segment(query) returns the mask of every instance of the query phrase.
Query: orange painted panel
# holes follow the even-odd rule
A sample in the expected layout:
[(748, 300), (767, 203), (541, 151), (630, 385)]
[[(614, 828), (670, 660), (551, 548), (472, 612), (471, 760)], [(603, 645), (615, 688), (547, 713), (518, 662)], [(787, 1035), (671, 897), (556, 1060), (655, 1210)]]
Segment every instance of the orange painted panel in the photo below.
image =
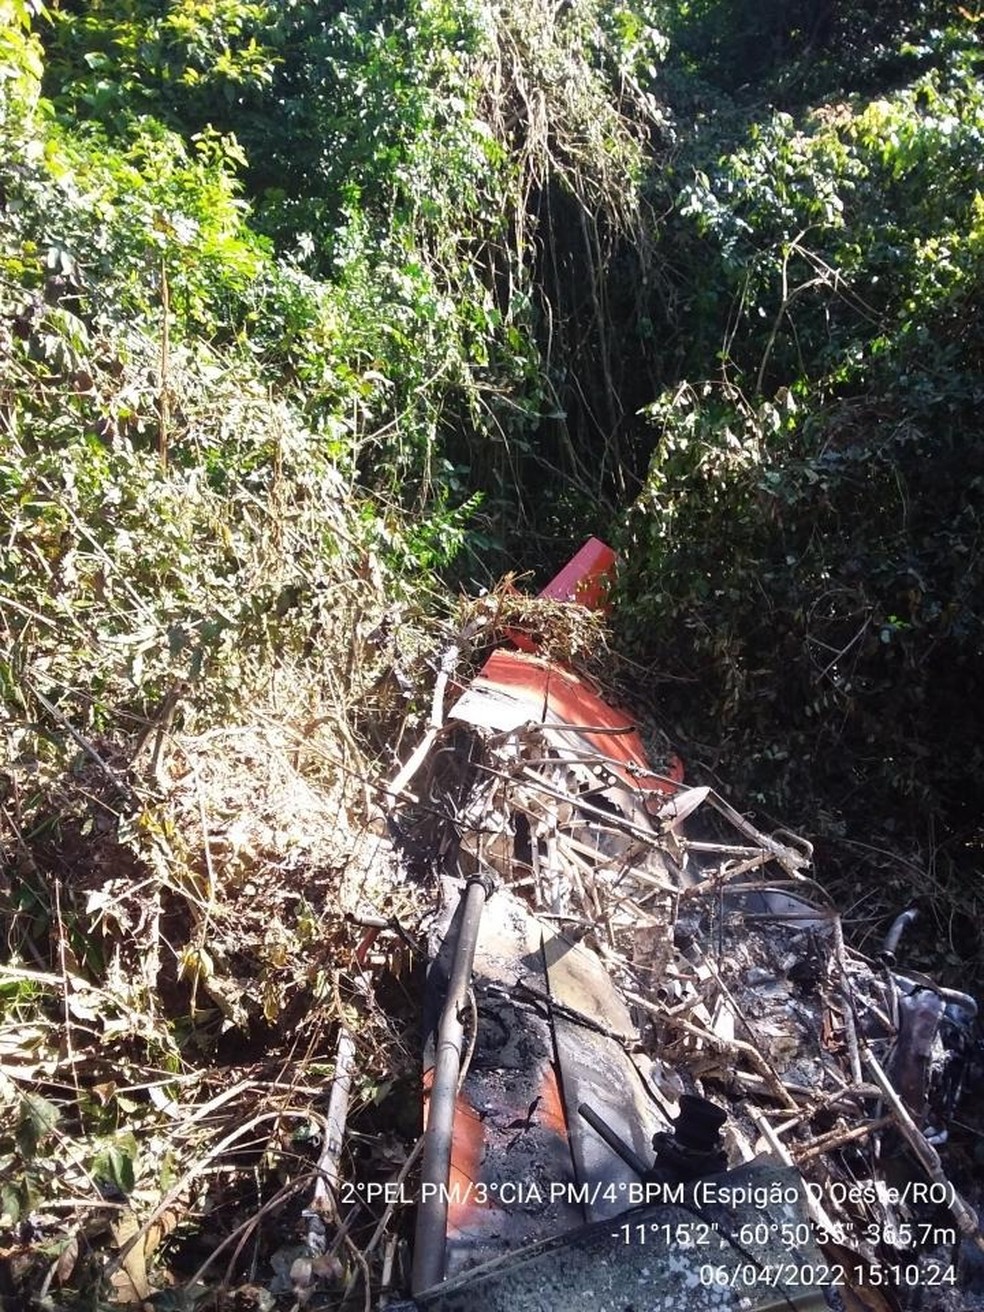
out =
[(587, 729), (578, 736), (593, 749), (610, 759), (610, 767), (629, 787), (669, 794), (675, 792), (682, 779), (682, 767), (675, 757), (667, 775), (653, 773), (647, 759), (645, 748), (632, 719), (606, 702), (582, 677), (563, 667), (527, 653), (498, 649), (490, 657), (471, 686), (476, 694), (499, 691), (522, 706), (529, 721), (554, 722)]
[[(482, 1119), (465, 1093), (459, 1091), (455, 1099), (452, 1146), (448, 1186), (449, 1194), (448, 1225), (458, 1227), (464, 1225), (473, 1209), (482, 1206), (474, 1201), (474, 1185), (479, 1181), (485, 1148), (485, 1137)], [(429, 1067), (423, 1071), (423, 1127), (426, 1131), (429, 1116), (430, 1098), (435, 1068)]]
[[(592, 610), (608, 612), (610, 587), (614, 579), (616, 556), (613, 550), (598, 538), (591, 538), (539, 593), (540, 597), (565, 602), (574, 602)], [(534, 654), (538, 648), (538, 641), (520, 630), (506, 629), (507, 636), (521, 650)]]
[(613, 578), (616, 559), (614, 551), (598, 538), (591, 538), (542, 590), (539, 596), (561, 601), (576, 602), (590, 609), (605, 611), (609, 608), (608, 595)]

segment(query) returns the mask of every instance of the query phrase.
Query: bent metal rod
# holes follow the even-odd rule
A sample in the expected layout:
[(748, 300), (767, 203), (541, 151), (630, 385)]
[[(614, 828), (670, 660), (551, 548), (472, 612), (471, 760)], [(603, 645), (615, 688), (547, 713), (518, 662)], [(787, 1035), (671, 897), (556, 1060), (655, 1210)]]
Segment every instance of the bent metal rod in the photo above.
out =
[(455, 1104), (460, 1076), (464, 1036), (462, 1017), (465, 1013), (482, 913), (494, 886), (489, 875), (475, 875), (468, 880), (462, 894), (459, 925), (447, 994), (438, 1025), (434, 1069), (424, 1140), (421, 1183), (432, 1187), (422, 1190), (417, 1212), (412, 1275), (412, 1291), (415, 1296), (439, 1284), (444, 1277), (448, 1198)]

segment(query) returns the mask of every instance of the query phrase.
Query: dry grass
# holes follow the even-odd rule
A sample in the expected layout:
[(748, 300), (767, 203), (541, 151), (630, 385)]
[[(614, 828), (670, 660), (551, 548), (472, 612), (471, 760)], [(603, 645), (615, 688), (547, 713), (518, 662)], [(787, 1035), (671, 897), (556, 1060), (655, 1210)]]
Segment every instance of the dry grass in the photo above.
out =
[[(78, 737), (68, 770), (44, 779), (43, 802), (25, 786), (25, 771), (9, 776), (3, 838), (9, 861), (1, 894), (6, 941), (0, 966), (0, 1231), (3, 1237), (0, 1271), (22, 1295), (54, 1307), (95, 1306), (94, 1295), (113, 1305), (143, 1303), (154, 1289), (235, 1289), (258, 1264), (286, 1262), (303, 1207), (311, 1200), (339, 1027), (356, 1037), (358, 1074), (353, 1093), (354, 1119), (385, 1098), (394, 1078), (417, 1076), (394, 1014), (375, 999), (380, 977), (398, 982), (408, 966), (405, 944), (359, 919), (418, 918), (417, 907), (387, 840), (365, 823), (376, 764), (353, 731), (358, 685), (344, 704), (322, 687), (281, 669), (270, 680), (266, 696), (233, 721), (189, 732), (161, 720), (132, 756), (133, 743)], [(365, 695), (379, 696), (378, 678), (363, 669)], [(342, 1251), (337, 1276), (344, 1285), (351, 1262)]]
[(608, 629), (603, 613), (548, 598), (527, 595), (517, 590), (515, 575), (508, 575), (487, 593), (475, 599), (462, 599), (458, 609), (458, 622), (462, 631), (471, 633), (479, 652), (510, 637), (518, 637), (523, 643), (532, 643), (543, 658), (559, 661), (584, 674), (610, 677), (615, 657), (608, 644)]

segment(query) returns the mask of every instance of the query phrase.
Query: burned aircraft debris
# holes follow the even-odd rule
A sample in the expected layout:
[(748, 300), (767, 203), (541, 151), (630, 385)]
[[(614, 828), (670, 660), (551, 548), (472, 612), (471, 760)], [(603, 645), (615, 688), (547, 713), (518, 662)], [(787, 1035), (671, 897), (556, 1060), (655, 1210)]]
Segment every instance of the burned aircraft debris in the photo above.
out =
[[(958, 1308), (962, 1261), (980, 1245), (977, 1215), (949, 1180), (939, 1155), (975, 1042), (976, 1003), (896, 963), (908, 914), (895, 926), (878, 960), (870, 960), (846, 944), (839, 912), (811, 874), (811, 845), (792, 833), (764, 834), (709, 787), (685, 787), (678, 762), (652, 762), (631, 718), (608, 703), (600, 687), (526, 643), (496, 649), (398, 779), (401, 796), (412, 780), (416, 802), (402, 808), (402, 833), (432, 854), (440, 907), (432, 922), (424, 1085), (426, 1125), (413, 1268), (414, 1305), (433, 1312), (597, 1308)], [(598, 600), (612, 553), (591, 542), (546, 592), (549, 597)]]

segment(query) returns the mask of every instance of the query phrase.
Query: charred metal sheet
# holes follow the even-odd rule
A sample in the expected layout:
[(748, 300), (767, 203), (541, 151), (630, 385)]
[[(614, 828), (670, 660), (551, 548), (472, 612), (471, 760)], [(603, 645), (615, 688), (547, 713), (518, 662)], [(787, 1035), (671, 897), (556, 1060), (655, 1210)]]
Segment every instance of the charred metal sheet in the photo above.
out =
[[(477, 1025), (471, 1061), (457, 1101), (449, 1191), (446, 1270), (449, 1276), (541, 1238), (562, 1233), (584, 1221), (573, 1195), (574, 1171), (555, 1067), (551, 1028), (545, 1012), (532, 1001), (548, 991), (540, 944), (543, 928), (511, 893), (496, 892), (486, 906), (474, 961), (474, 990)], [(453, 936), (453, 910), (457, 881), (444, 880), (444, 911), (433, 932), (443, 940), (435, 967)], [(433, 968), (429, 991), (440, 990), (442, 972)]]
[(577, 1115), (579, 1106), (587, 1104), (644, 1163), (653, 1163), (652, 1135), (669, 1127), (667, 1121), (658, 1113), (625, 1046), (636, 1046), (638, 1037), (631, 1015), (596, 954), (556, 933), (544, 934), (543, 949), (551, 999), (556, 1005), (552, 1016), (555, 1043), (577, 1181), (585, 1185), (585, 1219), (592, 1221), (615, 1216), (626, 1209), (632, 1185), (638, 1183), (638, 1175)]
[(929, 989), (919, 989), (899, 997), (899, 1026), (895, 1052), (890, 1071), (892, 1082), (909, 1110), (920, 1124), (924, 1121), (928, 1097), (931, 1068), (936, 1049), (940, 1046), (939, 1029), (945, 1008), (944, 1002), (937, 992)]

